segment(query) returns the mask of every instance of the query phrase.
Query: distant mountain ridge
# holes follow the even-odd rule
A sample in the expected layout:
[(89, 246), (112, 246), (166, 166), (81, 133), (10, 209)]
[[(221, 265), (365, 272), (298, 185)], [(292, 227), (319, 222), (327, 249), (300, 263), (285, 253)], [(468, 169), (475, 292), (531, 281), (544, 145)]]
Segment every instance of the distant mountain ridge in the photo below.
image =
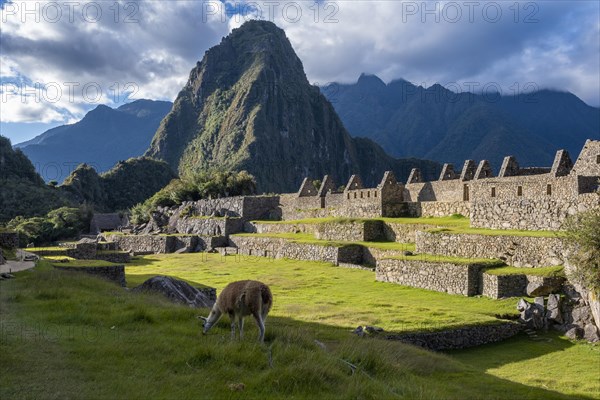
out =
[(61, 182), (82, 162), (92, 166), (100, 173), (110, 170), (117, 162), (142, 155), (148, 147), (154, 133), (162, 120), (172, 107), (172, 102), (147, 100), (138, 100), (113, 109), (104, 105), (100, 105), (86, 114), (82, 120), (74, 124), (61, 126), (51, 129), (32, 139), (13, 146), (21, 149), (38, 170), (46, 181), (53, 180)]
[(189, 80), (178, 96), (171, 111), (162, 122), (146, 155), (166, 161), (182, 175), (192, 171), (213, 169), (247, 170), (256, 177), (258, 189), (265, 192), (295, 192), (304, 177), (321, 178), (326, 174), (331, 175), (339, 185), (345, 184), (350, 175), (359, 173), (367, 185), (378, 183), (385, 170), (393, 170), (400, 179), (406, 179), (412, 167), (419, 167), (432, 177), (439, 169), (439, 164), (421, 160), (397, 160), (390, 157), (377, 145), (369, 140), (354, 140), (349, 136), (331, 105), (315, 86), (310, 85), (304, 72), (303, 66), (282, 29), (270, 22), (253, 20), (236, 29), (218, 45), (208, 50), (190, 74)]
[(600, 109), (589, 106), (571, 93), (547, 90), (516, 96), (485, 96), (469, 93), (455, 93), (438, 84), (425, 88), (401, 79), (385, 84), (378, 76), (362, 74), (355, 84), (332, 84), (321, 88), (324, 95), (330, 100), (347, 129), (353, 136), (371, 138), (393, 156), (426, 158), (442, 162), (454, 162), (459, 168), (466, 159), (488, 159), (497, 170), (505, 155), (514, 155), (522, 166), (550, 166), (557, 149), (567, 149), (573, 158), (577, 156), (587, 138), (600, 138)]

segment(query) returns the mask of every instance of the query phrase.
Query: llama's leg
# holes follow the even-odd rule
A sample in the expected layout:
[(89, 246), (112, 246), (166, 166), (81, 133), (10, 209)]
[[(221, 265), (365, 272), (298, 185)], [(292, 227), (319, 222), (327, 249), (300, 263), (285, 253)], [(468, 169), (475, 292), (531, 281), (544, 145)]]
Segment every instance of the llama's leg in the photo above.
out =
[(231, 340), (234, 340), (235, 338), (235, 331), (236, 319), (234, 314), (229, 314), (230, 319), (231, 323)]
[(240, 339), (244, 339), (243, 338), (244, 331), (243, 333), (244, 327), (244, 317), (240, 315), (239, 318), (238, 327), (239, 325), (239, 331)]
[(265, 327), (261, 316), (259, 313), (255, 313), (254, 316), (255, 319), (257, 323), (259, 330), (259, 340), (262, 344), (264, 341)]

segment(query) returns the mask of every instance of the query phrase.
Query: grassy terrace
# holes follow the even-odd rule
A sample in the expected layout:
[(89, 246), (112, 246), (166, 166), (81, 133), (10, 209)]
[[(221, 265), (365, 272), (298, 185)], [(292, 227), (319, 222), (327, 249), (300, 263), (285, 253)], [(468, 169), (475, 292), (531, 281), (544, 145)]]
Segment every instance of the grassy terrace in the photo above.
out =
[(66, 262), (52, 262), (52, 266), (53, 265), (64, 267), (97, 267), (116, 266), (121, 264), (114, 263), (106, 261), (100, 260), (75, 260), (73, 259)]
[(245, 237), (274, 238), (287, 240), (294, 243), (309, 244), (325, 246), (329, 246), (340, 247), (348, 245), (361, 245), (382, 250), (409, 251), (414, 251), (415, 247), (414, 243), (382, 242), (370, 242), (358, 241), (354, 242), (336, 241), (323, 240), (317, 239), (310, 233), (241, 233), (232, 235), (231, 236)]
[(253, 222), (264, 224), (282, 224), (286, 225), (305, 224), (342, 223), (360, 222), (378, 220), (391, 224), (421, 224), (435, 226), (426, 231), (433, 233), (473, 234), (492, 236), (517, 236), (540, 237), (560, 237), (565, 235), (562, 232), (550, 231), (510, 230), (491, 229), (481, 228), (471, 228), (469, 219), (462, 216), (449, 216), (446, 217), (397, 218), (358, 219), (342, 218), (312, 218), (299, 220), (281, 221), (255, 221)]
[(556, 231), (540, 231), (518, 230), (509, 230), (489, 229), (481, 228), (459, 227), (454, 227), (452, 228), (435, 228), (427, 230), (427, 232), (434, 233), (466, 234), (490, 236), (511, 236), (534, 237), (563, 237), (566, 235), (562, 232)]
[(272, 224), (311, 224), (334, 223), (346, 223), (370, 221), (377, 220), (389, 223), (408, 224), (417, 224), (436, 225), (450, 227), (469, 227), (469, 219), (462, 216), (449, 216), (447, 217), (433, 217), (411, 218), (378, 218), (374, 219), (354, 218), (338, 218), (334, 217), (322, 218), (310, 218), (298, 220), (274, 221), (264, 220), (266, 221), (252, 221), (257, 223)]
[(496, 267), (506, 265), (503, 261), (497, 259), (481, 258), (466, 258), (447, 256), (427, 254), (415, 254), (410, 256), (395, 256), (385, 257), (388, 259), (394, 259), (412, 261), (419, 261), (437, 263), (449, 263), (462, 265), (475, 264), (483, 265), (489, 267)]
[[(127, 280), (135, 279), (138, 274), (145, 278), (155, 275), (168, 275), (183, 279), (194, 284), (204, 284), (221, 290), (229, 281), (244, 279), (259, 279), (270, 285), (276, 298), (272, 315), (293, 318), (308, 322), (316, 322), (352, 329), (361, 324), (378, 325), (389, 331), (403, 331), (437, 329), (472, 324), (497, 322), (496, 314), (516, 314), (513, 300), (497, 300), (450, 295), (387, 283), (376, 282), (372, 271), (346, 269), (337, 267), (329, 263), (266, 258), (249, 256), (226, 256), (200, 253), (193, 254), (151, 255), (140, 257), (126, 265)], [(382, 311), (374, 313), (375, 309)]]
[[(600, 347), (569, 342), (555, 333), (541, 335), (542, 341), (533, 341), (523, 335), (502, 343), (446, 354), (436, 354), (395, 342), (356, 337), (348, 331), (360, 323), (404, 330), (444, 327), (495, 320), (494, 313), (514, 313), (514, 299), (498, 301), (481, 298), (469, 298), (374, 282), (372, 273), (335, 267), (330, 264), (254, 258), (223, 257), (213, 254), (186, 254), (141, 257), (133, 267), (127, 267), (127, 279), (160, 273), (209, 284), (220, 289), (231, 280), (246, 278), (260, 279), (270, 284), (274, 294), (274, 307), (268, 319), (265, 346), (255, 343), (256, 327), (248, 320), (245, 340), (229, 341), (229, 323), (226, 317), (207, 335), (202, 337), (196, 315), (208, 312), (172, 304), (160, 296), (132, 293), (100, 278), (51, 269), (43, 260), (35, 271), (18, 272), (17, 279), (0, 282), (0, 313), (2, 321), (0, 398), (38, 399), (90, 398), (101, 399), (128, 398), (259, 398), (464, 399), (588, 399), (600, 397), (597, 366)], [(357, 366), (354, 373), (347, 363)]]
[(485, 271), (487, 274), (496, 275), (527, 275), (549, 277), (565, 277), (563, 266), (537, 267), (539, 268), (521, 268), (509, 266), (504, 266), (502, 267), (489, 269)]

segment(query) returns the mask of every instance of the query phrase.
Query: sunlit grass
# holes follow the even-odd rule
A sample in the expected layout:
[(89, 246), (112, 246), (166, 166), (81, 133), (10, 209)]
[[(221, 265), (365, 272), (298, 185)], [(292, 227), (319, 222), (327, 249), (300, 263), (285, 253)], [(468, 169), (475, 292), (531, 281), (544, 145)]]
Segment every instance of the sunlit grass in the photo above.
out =
[[(86, 275), (53, 270), (45, 262), (35, 270), (16, 273), (17, 279), (0, 282), (0, 311), (2, 325), (0, 375), (0, 398), (5, 399), (116, 399), (260, 398), (265, 399), (294, 398), (386, 399), (391, 398), (428, 399), (545, 399), (592, 398), (596, 393), (594, 363), (598, 355), (590, 346), (573, 344), (556, 336), (544, 347), (522, 336), (505, 343), (448, 356), (429, 352), (399, 343), (351, 335), (344, 324), (330, 324), (317, 320), (302, 309), (312, 296), (314, 310), (325, 301), (336, 304), (340, 315), (353, 313), (348, 304), (385, 322), (388, 314), (415, 319), (429, 307), (465, 308), (472, 312), (476, 309), (502, 310), (505, 303), (402, 288), (389, 284), (373, 284), (372, 273), (338, 268), (320, 263), (269, 264), (222, 261), (215, 254), (205, 259), (206, 266), (197, 263), (199, 255), (145, 256), (136, 268), (145, 273), (159, 267), (164, 272), (178, 272), (219, 286), (241, 276), (269, 280), (262, 273), (271, 275), (276, 306), (267, 320), (266, 345), (256, 343), (257, 330), (250, 320), (246, 325), (246, 337), (243, 341), (229, 339), (229, 323), (226, 317), (206, 336), (200, 335), (200, 325), (195, 316), (209, 312), (169, 303), (163, 296), (133, 293), (101, 279)], [(287, 296), (298, 298), (299, 307), (287, 317), (281, 316), (294, 305)], [(389, 309), (395, 302), (408, 305), (400, 311)], [(332, 282), (348, 285), (348, 296)], [(382, 297), (375, 297), (375, 291), (383, 291)]]

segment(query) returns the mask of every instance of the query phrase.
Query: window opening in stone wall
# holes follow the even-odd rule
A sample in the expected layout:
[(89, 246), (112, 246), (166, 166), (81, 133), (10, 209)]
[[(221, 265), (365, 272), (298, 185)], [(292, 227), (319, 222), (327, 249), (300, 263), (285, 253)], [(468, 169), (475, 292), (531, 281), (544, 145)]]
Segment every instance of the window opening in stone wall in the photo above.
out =
[(463, 201), (469, 201), (469, 186), (465, 184), (463, 187)]
[(547, 195), (552, 195), (552, 186), (551, 184), (547, 184)]
[(597, 164), (600, 164), (600, 153), (598, 156), (597, 154), (596, 160)]
[(377, 198), (377, 193), (375, 190), (374, 195), (374, 197)]
[(496, 197), (496, 189), (497, 188), (493, 187), (491, 189), (491, 197)]
[(517, 196), (522, 196), (522, 186), (518, 186), (517, 191)]

